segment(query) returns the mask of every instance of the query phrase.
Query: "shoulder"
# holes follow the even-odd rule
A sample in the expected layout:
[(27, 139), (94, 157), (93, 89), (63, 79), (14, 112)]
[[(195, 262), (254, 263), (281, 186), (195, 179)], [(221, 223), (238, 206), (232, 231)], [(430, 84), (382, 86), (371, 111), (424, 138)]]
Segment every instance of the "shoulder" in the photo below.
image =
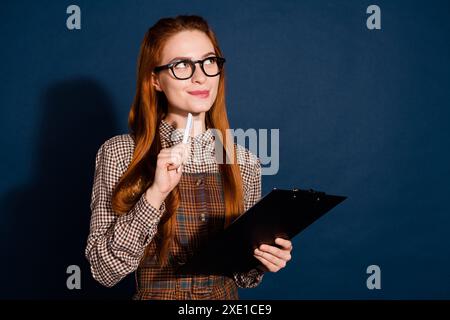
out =
[(253, 153), (245, 147), (242, 146), (238, 144), (236, 144), (237, 153), (237, 157), (238, 163), (244, 166), (253, 167), (259, 165), (260, 165), (260, 161), (258, 157)]
[(102, 146), (110, 152), (121, 153), (123, 153), (129, 151), (130, 149), (134, 149), (134, 142), (130, 134), (120, 134), (122, 135), (117, 135), (110, 138), (105, 141)]
[(236, 148), (237, 160), (240, 167), (242, 177), (244, 181), (244, 184), (255, 177), (259, 177), (261, 174), (261, 166), (260, 159), (256, 155), (246, 148), (236, 143)]
[(122, 166), (128, 167), (127, 166), (131, 160), (134, 150), (135, 144), (133, 139), (130, 134), (120, 134), (112, 137), (106, 140), (100, 147), (97, 153), (97, 160), (100, 158), (106, 159), (110, 161), (113, 161)]

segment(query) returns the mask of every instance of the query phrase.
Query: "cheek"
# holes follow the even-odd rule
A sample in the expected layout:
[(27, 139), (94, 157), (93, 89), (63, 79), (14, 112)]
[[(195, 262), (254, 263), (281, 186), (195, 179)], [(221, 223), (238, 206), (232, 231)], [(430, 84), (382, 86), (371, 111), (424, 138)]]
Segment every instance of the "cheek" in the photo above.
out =
[(178, 82), (171, 79), (168, 79), (170, 80), (164, 82), (163, 86), (163, 90), (168, 100), (173, 103), (180, 99), (181, 96), (183, 95), (185, 86), (182, 81), (178, 81)]
[(218, 79), (214, 81), (211, 87), (211, 94), (212, 102), (214, 102), (217, 95), (219, 83), (219, 79)]

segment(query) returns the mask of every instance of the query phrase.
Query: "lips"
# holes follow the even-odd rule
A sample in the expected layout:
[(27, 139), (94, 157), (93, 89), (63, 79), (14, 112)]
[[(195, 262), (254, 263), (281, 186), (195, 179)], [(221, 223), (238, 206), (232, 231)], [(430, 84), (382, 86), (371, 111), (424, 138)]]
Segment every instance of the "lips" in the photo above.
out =
[(189, 91), (188, 93), (194, 96), (201, 98), (207, 98), (209, 95), (209, 90), (198, 90), (194, 91)]

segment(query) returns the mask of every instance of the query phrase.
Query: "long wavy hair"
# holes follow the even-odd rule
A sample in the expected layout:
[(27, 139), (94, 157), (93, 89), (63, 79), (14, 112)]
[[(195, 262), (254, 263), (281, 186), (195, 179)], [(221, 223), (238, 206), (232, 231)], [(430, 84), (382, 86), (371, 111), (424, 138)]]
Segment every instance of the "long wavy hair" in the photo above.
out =
[[(168, 102), (164, 93), (156, 91), (151, 81), (151, 71), (161, 63), (163, 47), (168, 39), (181, 31), (196, 30), (203, 32), (208, 36), (214, 47), (216, 55), (222, 56), (216, 37), (206, 21), (198, 16), (192, 16), (181, 15), (174, 18), (165, 18), (161, 19), (147, 31), (141, 44), (137, 67), (137, 84), (136, 93), (129, 113), (128, 124), (130, 132), (135, 144), (135, 148), (132, 159), (126, 171), (120, 179), (114, 190), (112, 197), (112, 209), (119, 214), (125, 214), (131, 210), (142, 195), (153, 182), (156, 166), (156, 160), (161, 148), (159, 129), (160, 122), (168, 113)], [(219, 161), (219, 171), (221, 175), (224, 195), (225, 215), (224, 228), (228, 225), (244, 211), (242, 179), (236, 157), (236, 147), (230, 134), (225, 101), (225, 67), (220, 74), (219, 85), (216, 100), (205, 116), (206, 128), (214, 128), (220, 131), (219, 137), (225, 158)], [(170, 193), (165, 200), (166, 209), (160, 221), (156, 238), (157, 244), (155, 253), (161, 266), (167, 265), (170, 247), (174, 239), (176, 224), (176, 213), (180, 203), (180, 193), (177, 185)], [(144, 257), (148, 254), (150, 245), (146, 249)]]

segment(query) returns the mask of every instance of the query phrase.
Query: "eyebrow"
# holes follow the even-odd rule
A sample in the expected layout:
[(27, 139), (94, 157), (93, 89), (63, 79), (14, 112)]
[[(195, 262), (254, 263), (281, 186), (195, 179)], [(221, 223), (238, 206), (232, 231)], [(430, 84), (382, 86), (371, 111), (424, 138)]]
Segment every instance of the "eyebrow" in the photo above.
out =
[[(177, 60), (191, 59), (192, 61), (192, 57), (186, 57), (178, 56), (180, 57), (176, 57), (169, 61), (168, 63), (171, 63)], [(214, 55), (217, 53), (213, 52), (209, 52), (205, 54), (200, 58), (204, 58), (210, 55)]]

